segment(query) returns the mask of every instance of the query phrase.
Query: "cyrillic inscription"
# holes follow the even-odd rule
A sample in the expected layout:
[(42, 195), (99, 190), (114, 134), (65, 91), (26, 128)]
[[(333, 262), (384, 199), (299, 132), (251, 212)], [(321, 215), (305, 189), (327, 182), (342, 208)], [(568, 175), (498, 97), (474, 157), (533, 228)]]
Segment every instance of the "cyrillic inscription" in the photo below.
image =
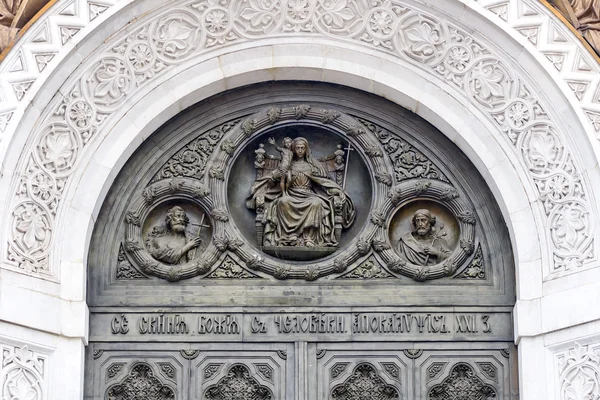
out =
[[(111, 335), (126, 334), (129, 339), (136, 336), (155, 335), (175, 336), (179, 338), (194, 336), (198, 341), (208, 340), (260, 341), (283, 336), (287, 340), (309, 340), (313, 339), (322, 341), (367, 340), (454, 340), (458, 338), (468, 338), (472, 340), (511, 340), (510, 312), (478, 313), (432, 312), (428, 313), (389, 312), (285, 313), (233, 313), (229, 314), (207, 313), (189, 313), (129, 314), (110, 315), (106, 314), (95, 314), (93, 318), (92, 329), (95, 340), (102, 340), (101, 321), (108, 325)], [(137, 332), (130, 332), (130, 326), (137, 326)]]

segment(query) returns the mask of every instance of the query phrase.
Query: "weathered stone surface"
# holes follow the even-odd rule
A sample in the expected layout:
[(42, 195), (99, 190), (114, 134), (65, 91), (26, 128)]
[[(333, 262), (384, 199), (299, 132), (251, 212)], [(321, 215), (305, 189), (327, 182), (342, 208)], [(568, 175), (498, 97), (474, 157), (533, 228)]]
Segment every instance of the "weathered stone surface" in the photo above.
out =
[[(107, 381), (93, 379), (89, 392), (134, 397), (140, 384), (165, 399), (195, 393), (204, 398), (270, 398), (357, 399), (366, 391), (378, 399), (408, 398), (413, 391), (431, 397), (508, 394), (516, 384), (509, 379), (513, 366), (500, 352), (512, 345), (511, 311), (514, 303), (514, 276), (508, 236), (499, 211), (483, 181), (463, 155), (437, 131), (407, 111), (355, 91), (326, 85), (292, 84), (255, 85), (194, 106), (160, 129), (126, 164), (109, 193), (98, 218), (89, 258), (90, 341), (98, 356), (88, 357), (88, 378), (107, 375)], [(317, 366), (308, 372), (297, 368), (300, 364)], [(158, 157), (151, 153), (155, 145), (164, 150)], [(307, 382), (307, 391), (297, 387), (295, 382)], [(343, 96), (346, 102), (331, 100)]]

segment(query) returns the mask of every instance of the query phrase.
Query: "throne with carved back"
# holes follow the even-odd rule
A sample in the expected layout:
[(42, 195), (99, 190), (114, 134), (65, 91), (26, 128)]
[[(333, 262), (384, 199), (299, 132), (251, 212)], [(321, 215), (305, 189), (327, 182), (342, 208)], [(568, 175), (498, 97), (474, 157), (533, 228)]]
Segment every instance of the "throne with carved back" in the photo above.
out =
[[(340, 143), (332, 154), (317, 159), (325, 168), (327, 174), (326, 178), (331, 180), (341, 187), (345, 186), (344, 185), (346, 170), (346, 154)], [(255, 153), (256, 182), (277, 170), (281, 161), (280, 157), (268, 154), (264, 147), (264, 144), (261, 143)], [(257, 243), (266, 253), (276, 253), (281, 256), (285, 252), (282, 247), (278, 249), (274, 248), (272, 249), (264, 247), (264, 235), (265, 225), (264, 218), (265, 204), (264, 199), (256, 202), (256, 215), (255, 222)], [(342, 230), (342, 202), (334, 202), (334, 234), (337, 242), (339, 242)], [(313, 249), (307, 259), (315, 258), (315, 253), (321, 253), (322, 257), (335, 251), (337, 247), (322, 248)], [(299, 259), (296, 253), (295, 258)]]

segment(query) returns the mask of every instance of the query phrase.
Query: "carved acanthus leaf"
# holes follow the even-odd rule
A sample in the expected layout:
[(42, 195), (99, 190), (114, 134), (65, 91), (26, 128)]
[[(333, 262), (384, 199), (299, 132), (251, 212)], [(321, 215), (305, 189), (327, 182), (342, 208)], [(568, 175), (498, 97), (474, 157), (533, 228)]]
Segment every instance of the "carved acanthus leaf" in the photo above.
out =
[(272, 107), (267, 111), (267, 115), (269, 123), (273, 124), (278, 121), (281, 117), (282, 109), (279, 107)]
[(381, 227), (383, 227), (385, 224), (385, 219), (383, 214), (381, 211), (375, 210), (371, 215), (371, 222), (375, 225)]
[(213, 209), (211, 212), (212, 217), (217, 221), (222, 222), (227, 222), (229, 219), (229, 214), (226, 209), (222, 209), (216, 208), (218, 209)]
[(394, 167), (395, 178), (398, 183), (409, 179), (421, 178), (438, 180), (448, 182), (447, 178), (433, 162), (421, 152), (397, 135), (364, 119), (359, 119), (361, 123), (375, 135), (383, 147)]
[(345, 271), (348, 266), (348, 265), (347, 261), (343, 258), (341, 257), (339, 257), (334, 260), (334, 270), (337, 274), (338, 273)]
[(322, 113), (321, 120), (323, 123), (330, 124), (340, 117), (341, 113), (336, 110), (322, 110), (321, 113)]
[(347, 128), (346, 133), (351, 137), (356, 137), (360, 135), (362, 135), (366, 133), (365, 129), (355, 124), (352, 124)]
[(337, 279), (351, 279), (355, 280), (360, 279), (376, 279), (395, 278), (382, 267), (378, 263), (375, 258), (371, 257), (362, 263), (354, 269), (346, 274)]
[(370, 241), (365, 238), (360, 238), (357, 242), (357, 248), (360, 256), (361, 255), (365, 255), (369, 252), (371, 245)]
[(377, 239), (373, 239), (372, 244), (373, 250), (378, 253), (391, 249), (391, 245), (385, 240), (381, 238), (375, 238)]
[(244, 136), (250, 137), (256, 130), (256, 125), (257, 121), (254, 119), (248, 118), (242, 122), (241, 128), (243, 133), (246, 135)]
[(215, 167), (211, 167), (209, 170), (209, 176), (212, 178), (217, 179), (223, 181), (225, 180), (224, 171), (222, 168)]
[(456, 276), (456, 278), (473, 279), (485, 279), (486, 278), (484, 259), (481, 244), (479, 244), (473, 258), (469, 264), (466, 269)]
[(367, 156), (371, 158), (383, 157), (383, 153), (381, 149), (377, 146), (376, 146), (370, 145), (372, 146), (367, 146), (364, 151)]
[(302, 104), (294, 107), (294, 112), (296, 120), (297, 119), (301, 119), (306, 117), (310, 111), (312, 106), (304, 104)]
[(237, 263), (231, 257), (227, 256), (220, 265), (212, 272), (205, 277), (205, 279), (260, 279), (260, 277), (246, 270)]
[(131, 211), (129, 211), (126, 213), (126, 217), (125, 219), (128, 224), (134, 225), (139, 227), (141, 224), (140, 216), (136, 213)]
[(147, 277), (137, 270), (128, 259), (126, 255), (122, 243), (119, 249), (117, 264), (116, 275), (116, 279), (143, 279)]
[(466, 210), (459, 213), (456, 216), (459, 220), (463, 222), (468, 224), (473, 225), (476, 223), (475, 215), (470, 211)]
[(227, 122), (190, 142), (170, 158), (156, 175), (151, 180), (152, 183), (163, 179), (167, 179), (175, 177), (184, 177), (197, 179), (201, 179), (205, 172), (208, 160), (213, 152), (216, 145), (222, 140), (223, 136), (239, 123), (240, 119)]
[(431, 185), (431, 183), (427, 181), (422, 180), (418, 180), (420, 181), (415, 182), (415, 192), (417, 196), (419, 196), (426, 192), (429, 188)]
[(392, 177), (389, 173), (385, 172), (380, 172), (375, 174), (375, 178), (377, 181), (382, 183), (388, 186), (391, 186), (393, 182), (393, 178)]
[(390, 190), (388, 197), (393, 205), (395, 205), (399, 204), (402, 199), (402, 194), (400, 188), (396, 187), (395, 187)]

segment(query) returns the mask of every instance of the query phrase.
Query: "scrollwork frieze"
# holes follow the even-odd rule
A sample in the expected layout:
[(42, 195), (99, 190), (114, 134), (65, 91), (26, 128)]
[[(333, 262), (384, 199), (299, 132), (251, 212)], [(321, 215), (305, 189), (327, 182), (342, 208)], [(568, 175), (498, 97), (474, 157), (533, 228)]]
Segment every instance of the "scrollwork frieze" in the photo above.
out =
[[(6, 257), (8, 264), (18, 270), (44, 276), (52, 275), (48, 259), (55, 221), (53, 216), (62, 202), (60, 193), (67, 184), (88, 145), (98, 137), (103, 138), (108, 119), (119, 114), (125, 103), (151, 82), (186, 61), (205, 54), (213, 48), (270, 36), (317, 37), (348, 41), (377, 50), (411, 63), (455, 89), (494, 124), (510, 145), (543, 200), (554, 266), (550, 272), (555, 276), (579, 270), (594, 257), (593, 228), (595, 224), (595, 211), (590, 207), (589, 190), (581, 178), (581, 166), (573, 160), (573, 152), (546, 104), (531, 87), (526, 74), (508, 64), (498, 51), (460, 27), (431, 13), (399, 1), (383, 3), (374, 9), (368, 1), (351, 0), (337, 7), (308, 2), (297, 8), (282, 10), (282, 4), (266, 11), (252, 2), (233, 2), (214, 8), (208, 0), (195, 0), (191, 8), (189, 2), (180, 1), (134, 22), (120, 35), (102, 45), (100, 55), (89, 58), (64, 89), (65, 99), (56, 100), (45, 112), (35, 133), (35, 142), (24, 159), (30, 159), (41, 172), (12, 200), (8, 214), (11, 220)], [(152, 182), (179, 177), (202, 179), (206, 171), (209, 156), (219, 144), (219, 151), (231, 154), (236, 150), (222, 139), (234, 126), (241, 125), (240, 133), (247, 137), (286, 118), (301, 119), (310, 118), (337, 127), (362, 144), (364, 153), (373, 158), (390, 157), (396, 183), (415, 178), (444, 181), (446, 177), (418, 150), (392, 138), (385, 129), (347, 118), (344, 114), (333, 118), (337, 111), (301, 104), (275, 111), (266, 109), (259, 117), (248, 117), (225, 124), (174, 155), (153, 178)], [(208, 174), (216, 180), (225, 179), (218, 170), (224, 166), (215, 164)], [(28, 176), (29, 165), (25, 164), (16, 176)], [(377, 139), (377, 145), (365, 141), (373, 133)]]

